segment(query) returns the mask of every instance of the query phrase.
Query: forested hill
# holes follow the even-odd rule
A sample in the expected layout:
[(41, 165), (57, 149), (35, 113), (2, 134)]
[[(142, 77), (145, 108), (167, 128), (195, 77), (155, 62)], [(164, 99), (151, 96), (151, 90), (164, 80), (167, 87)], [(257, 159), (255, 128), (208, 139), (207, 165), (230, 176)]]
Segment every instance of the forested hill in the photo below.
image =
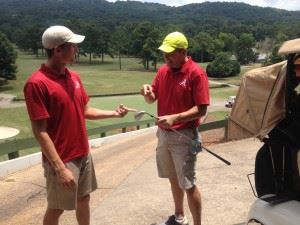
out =
[(113, 3), (102, 0), (0, 0), (0, 30), (10, 36), (16, 28), (22, 28), (30, 26), (37, 25), (44, 27), (55, 24), (65, 24), (67, 20), (70, 21), (74, 20), (91, 21), (113, 31), (119, 25), (125, 22), (133, 22), (148, 21), (161, 26), (170, 25), (170, 24), (182, 27), (183, 31), (191, 35), (204, 31), (215, 35), (220, 32), (230, 32), (238, 35), (244, 32), (251, 32), (257, 40), (263, 39), (268, 36), (273, 36), (280, 32), (284, 33), (291, 38), (300, 36), (300, 11), (289, 11), (270, 8), (265, 8), (252, 6), (242, 3), (215, 2), (213, 3), (207, 2), (199, 4), (191, 4), (180, 7), (172, 7), (160, 4), (152, 3), (144, 3), (132, 1), (127, 2), (119, 1)]
[(288, 21), (300, 20), (300, 12), (289, 11), (272, 8), (265, 8), (253, 6), (242, 3), (218, 2), (208, 2), (197, 4), (191, 4), (179, 7), (172, 7), (155, 3), (143, 3), (135, 1), (118, 1), (113, 3), (102, 0), (0, 0), (1, 9), (1, 18), (4, 14), (14, 16), (26, 16), (39, 17), (43, 20), (48, 20), (52, 18), (60, 19), (72, 17), (102, 20), (106, 22), (112, 19), (115, 22), (138, 20), (147, 20), (161, 23), (178, 21), (183, 22), (188, 22), (191, 20), (199, 20), (204, 17), (213, 18), (224, 18), (229, 21), (254, 22), (264, 20), (261, 22)]

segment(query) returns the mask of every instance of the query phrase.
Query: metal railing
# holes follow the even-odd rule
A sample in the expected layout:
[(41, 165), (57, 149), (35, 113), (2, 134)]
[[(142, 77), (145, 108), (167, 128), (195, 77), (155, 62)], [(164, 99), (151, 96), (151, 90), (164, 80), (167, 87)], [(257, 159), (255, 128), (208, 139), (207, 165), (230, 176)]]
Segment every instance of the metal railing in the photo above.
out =
[[(116, 131), (116, 133), (124, 133), (128, 131), (128, 129), (133, 130), (131, 129), (139, 130), (142, 126), (149, 127), (155, 124), (155, 119), (150, 119), (148, 120), (138, 121), (121, 123), (117, 124), (103, 126), (95, 128), (88, 129), (88, 135), (89, 137), (97, 135), (101, 137), (107, 136), (107, 132)], [(20, 157), (19, 151), (34, 148), (39, 146), (39, 145), (35, 138), (31, 137), (32, 138), (15, 138), (1, 142), (0, 145), (0, 155), (8, 155), (8, 159), (12, 159)], [(221, 128), (225, 128), (225, 132), (224, 136), (226, 140), (227, 134), (227, 119), (217, 121), (203, 124), (199, 127), (199, 131), (204, 131)]]

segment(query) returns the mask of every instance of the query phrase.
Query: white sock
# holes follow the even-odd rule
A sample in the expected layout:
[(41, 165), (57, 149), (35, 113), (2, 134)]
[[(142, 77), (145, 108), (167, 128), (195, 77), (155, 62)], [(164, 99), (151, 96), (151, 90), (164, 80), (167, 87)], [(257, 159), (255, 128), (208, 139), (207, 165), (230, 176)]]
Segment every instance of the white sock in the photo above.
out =
[(187, 218), (186, 217), (181, 215), (180, 216), (176, 216), (175, 214), (175, 220), (179, 223), (183, 223), (187, 221)]

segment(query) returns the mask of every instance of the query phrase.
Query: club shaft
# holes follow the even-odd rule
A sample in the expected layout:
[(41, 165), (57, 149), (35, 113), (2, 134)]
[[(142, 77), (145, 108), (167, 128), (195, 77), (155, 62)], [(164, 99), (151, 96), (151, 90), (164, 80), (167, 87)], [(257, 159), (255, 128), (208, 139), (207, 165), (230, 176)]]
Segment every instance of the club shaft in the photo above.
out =
[[(213, 152), (202, 145), (202, 148), (212, 155), (214, 156), (223, 162), (228, 165), (231, 165), (231, 163), (222, 157)], [(182, 133), (171, 127), (170, 129), (174, 132), (182, 137), (183, 137), (189, 141), (193, 141), (193, 139)], [(152, 117), (153, 118), (158, 119), (158, 117), (146, 112), (144, 113)]]
[(158, 117), (154, 115), (147, 112), (144, 113), (146, 114), (153, 118), (158, 119)]
[[(225, 164), (230, 165), (231, 165), (231, 163), (225, 159), (213, 152), (202, 145), (202, 148), (212, 155), (224, 162)], [(183, 134), (175, 129), (171, 128), (171, 130), (185, 138), (191, 141), (194, 141), (191, 138)]]
[(203, 146), (201, 147), (207, 151), (207, 152), (211, 154), (225, 163), (225, 164), (230, 165), (231, 165), (231, 163), (225, 159), (215, 153)]

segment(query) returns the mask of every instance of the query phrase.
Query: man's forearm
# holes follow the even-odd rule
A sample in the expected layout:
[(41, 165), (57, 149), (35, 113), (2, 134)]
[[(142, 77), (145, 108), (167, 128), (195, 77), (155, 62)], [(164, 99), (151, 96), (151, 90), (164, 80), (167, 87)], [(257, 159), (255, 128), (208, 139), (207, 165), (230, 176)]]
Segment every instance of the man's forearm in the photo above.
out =
[(187, 122), (196, 119), (201, 118), (206, 116), (207, 111), (207, 107), (206, 105), (203, 105), (199, 106), (195, 106), (188, 110), (184, 112), (180, 113), (174, 115), (175, 119), (175, 123), (182, 122)]
[(88, 119), (93, 120), (102, 119), (118, 117), (118, 113), (117, 115), (116, 111), (102, 110), (90, 107), (86, 109), (85, 114), (85, 118)]
[(55, 170), (55, 171), (59, 171), (65, 169), (65, 166), (57, 152), (53, 142), (49, 136), (48, 132), (47, 131), (47, 122), (46, 120), (43, 120), (39, 121), (32, 121), (32, 130), (35, 137), (39, 143), (41, 147), (41, 149), (44, 155), (45, 155), (49, 162)]
[(66, 168), (63, 162), (57, 152), (53, 142), (52, 141), (47, 132), (38, 132), (40, 133), (35, 133), (35, 136), (41, 147), (41, 149), (43, 153), (46, 157), (51, 165), (55, 171), (60, 171)]

